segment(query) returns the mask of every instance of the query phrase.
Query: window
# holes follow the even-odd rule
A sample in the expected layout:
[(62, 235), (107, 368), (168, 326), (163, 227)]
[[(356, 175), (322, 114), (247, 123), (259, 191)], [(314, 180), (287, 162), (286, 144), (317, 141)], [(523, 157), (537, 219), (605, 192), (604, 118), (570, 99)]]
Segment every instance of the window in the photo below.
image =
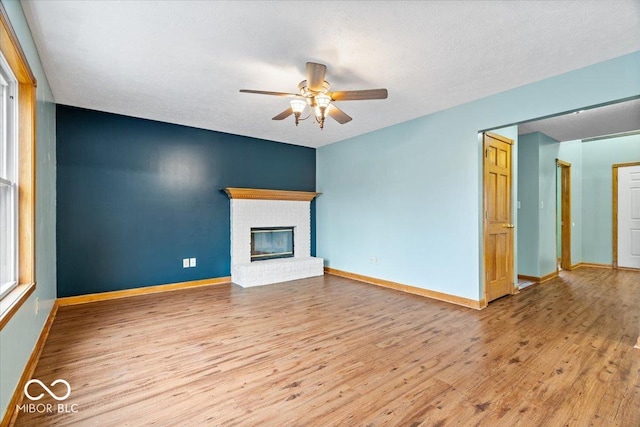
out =
[(35, 264), (35, 151), (36, 92), (37, 82), (10, 22), (2, 1), (0, 1), (0, 176), (0, 330), (4, 328), (36, 289)]
[(17, 220), (17, 195), (18, 191), (17, 174), (17, 81), (1, 52), (0, 55), (0, 231), (0, 300), (17, 286), (18, 247), (17, 236), (18, 225)]

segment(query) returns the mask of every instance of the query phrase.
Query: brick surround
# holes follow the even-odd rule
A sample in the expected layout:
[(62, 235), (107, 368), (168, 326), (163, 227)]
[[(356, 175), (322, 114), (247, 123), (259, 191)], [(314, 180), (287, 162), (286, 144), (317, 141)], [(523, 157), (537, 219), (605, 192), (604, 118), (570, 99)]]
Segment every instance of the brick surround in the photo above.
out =
[[(231, 198), (231, 264), (232, 282), (244, 287), (257, 286), (323, 275), (323, 259), (310, 256), (311, 234), (310, 201), (237, 199)], [(294, 257), (251, 262), (250, 257), (251, 227), (287, 227), (294, 226)]]

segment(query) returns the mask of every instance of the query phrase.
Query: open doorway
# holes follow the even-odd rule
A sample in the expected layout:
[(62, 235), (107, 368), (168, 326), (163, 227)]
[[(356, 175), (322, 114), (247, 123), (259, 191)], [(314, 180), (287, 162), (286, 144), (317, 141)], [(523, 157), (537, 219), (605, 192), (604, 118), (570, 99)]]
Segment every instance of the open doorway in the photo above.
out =
[[(640, 97), (606, 105), (582, 109), (555, 116), (518, 124), (517, 157), (513, 163), (517, 170), (517, 214), (518, 222), (516, 264), (518, 278), (540, 283), (556, 277), (560, 270), (565, 271), (583, 267), (616, 268), (612, 231), (612, 182), (611, 167), (616, 164), (626, 164), (640, 161)], [(638, 241), (640, 232), (633, 236)]]

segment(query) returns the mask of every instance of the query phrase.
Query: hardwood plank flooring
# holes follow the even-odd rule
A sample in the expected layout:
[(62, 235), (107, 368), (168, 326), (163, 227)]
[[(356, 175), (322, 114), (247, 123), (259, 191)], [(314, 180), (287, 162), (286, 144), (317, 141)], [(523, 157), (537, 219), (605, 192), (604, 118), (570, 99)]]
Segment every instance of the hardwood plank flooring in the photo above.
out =
[[(72, 413), (20, 413), (16, 426), (194, 426), (199, 425), (232, 426), (640, 426), (640, 350), (633, 348), (640, 333), (640, 272), (583, 268), (493, 302), (482, 312), (328, 275), (322, 277), (247, 289), (228, 284), (60, 308), (34, 375), (47, 385), (59, 377), (71, 383), (73, 393), (63, 403), (78, 410)], [(59, 404), (46, 394), (37, 404)], [(31, 394), (42, 392), (34, 383)]]

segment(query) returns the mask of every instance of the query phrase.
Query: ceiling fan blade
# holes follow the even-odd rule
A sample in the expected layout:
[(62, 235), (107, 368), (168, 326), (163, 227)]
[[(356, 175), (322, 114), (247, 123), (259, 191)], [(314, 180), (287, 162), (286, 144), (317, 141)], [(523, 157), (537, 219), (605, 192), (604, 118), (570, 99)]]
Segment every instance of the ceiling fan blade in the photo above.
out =
[(310, 62), (306, 62), (307, 80), (307, 85), (310, 90), (318, 92), (323, 89), (323, 84), (325, 79), (326, 71), (326, 66), (322, 64)]
[(372, 89), (368, 90), (340, 91), (328, 93), (334, 101), (361, 100), (384, 99), (388, 98), (388, 93), (387, 89)]
[(341, 124), (344, 124), (352, 120), (352, 118), (340, 109), (334, 105), (330, 104), (327, 110), (327, 114), (335, 120)]
[(293, 114), (293, 111), (291, 107), (290, 107), (279, 114), (272, 118), (272, 120), (282, 120), (288, 117)]
[(265, 95), (269, 95), (285, 97), (298, 97), (301, 95), (292, 93), (278, 92), (265, 91), (255, 90), (241, 89), (240, 92), (245, 93), (261, 94)]

